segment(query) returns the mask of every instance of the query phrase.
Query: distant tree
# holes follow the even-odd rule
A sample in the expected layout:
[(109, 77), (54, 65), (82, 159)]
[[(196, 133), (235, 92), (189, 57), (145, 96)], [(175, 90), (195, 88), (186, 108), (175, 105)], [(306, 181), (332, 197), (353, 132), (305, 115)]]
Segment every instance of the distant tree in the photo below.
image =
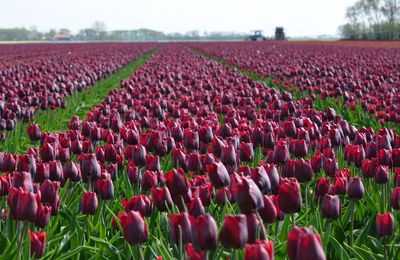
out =
[(92, 26), (92, 28), (94, 31), (96, 36), (96, 40), (104, 40), (106, 37), (107, 36), (106, 27), (105, 23), (101, 21), (95, 21)]
[(71, 33), (72, 32), (68, 29), (66, 28), (62, 28), (60, 29), (59, 29), (58, 33), (61, 34), (70, 35)]

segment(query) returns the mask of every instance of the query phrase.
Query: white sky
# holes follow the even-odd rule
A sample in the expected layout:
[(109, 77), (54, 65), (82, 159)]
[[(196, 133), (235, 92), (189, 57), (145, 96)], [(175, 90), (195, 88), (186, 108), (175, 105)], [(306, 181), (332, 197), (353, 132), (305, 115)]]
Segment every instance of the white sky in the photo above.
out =
[(312, 36), (324, 34), (336, 34), (338, 26), (345, 23), (345, 9), (357, 0), (246, 0), (242, 1), (236, 0), (173, 0), (169, 1), (163, 0), (38, 0), (0, 0), (0, 28), (17, 27), (24, 26), (29, 29), (33, 24), (41, 31), (46, 31), (50, 29), (68, 28), (75, 32), (82, 28), (90, 27), (97, 20), (105, 22), (108, 30), (119, 29), (128, 29), (147, 28), (159, 30), (166, 32), (184, 32), (195, 29), (201, 31), (224, 31), (247, 32), (253, 29), (262, 29), (267, 36), (273, 33), (275, 26), (284, 26), (288, 36)]

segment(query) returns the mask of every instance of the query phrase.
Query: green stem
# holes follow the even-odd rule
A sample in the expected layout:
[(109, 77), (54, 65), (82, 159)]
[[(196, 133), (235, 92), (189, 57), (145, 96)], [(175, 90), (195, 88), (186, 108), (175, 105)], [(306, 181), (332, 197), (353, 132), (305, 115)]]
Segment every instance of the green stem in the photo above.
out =
[(144, 256), (142, 251), (141, 244), (138, 244), (137, 246), (139, 254), (140, 260), (144, 260)]
[(354, 215), (355, 201), (353, 200), (350, 201), (351, 212), (350, 215), (351, 213), (351, 218), (350, 235), (350, 241), (349, 245), (352, 246), (353, 244), (353, 237), (354, 221)]
[(295, 213), (293, 213), (291, 214), (292, 222), (292, 227), (295, 227)]
[(259, 211), (256, 211), (256, 215), (260, 224), (261, 228), (261, 232), (262, 232), (264, 238), (262, 239), (267, 239), (268, 236), (267, 235), (266, 229), (265, 228), (264, 223), (261, 217), (258, 212)]

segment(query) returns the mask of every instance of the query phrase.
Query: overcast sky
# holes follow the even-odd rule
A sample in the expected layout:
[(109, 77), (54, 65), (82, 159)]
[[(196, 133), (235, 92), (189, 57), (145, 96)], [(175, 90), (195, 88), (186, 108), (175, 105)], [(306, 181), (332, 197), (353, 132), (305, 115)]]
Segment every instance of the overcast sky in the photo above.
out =
[(312, 36), (324, 34), (336, 34), (338, 26), (346, 22), (344, 16), (347, 7), (357, 0), (205, 0), (174, 0), (170, 1), (164, 0), (27, 0), (0, 0), (0, 27), (23, 27), (30, 28), (33, 24), (41, 31), (46, 31), (52, 28), (68, 28), (75, 32), (82, 28), (91, 27), (94, 21), (104, 21), (108, 30), (119, 29), (128, 29), (147, 28), (159, 30), (166, 32), (184, 32), (195, 29), (201, 31), (224, 31), (247, 32), (253, 29), (262, 29), (267, 36), (273, 33), (275, 26), (284, 26), (288, 36)]

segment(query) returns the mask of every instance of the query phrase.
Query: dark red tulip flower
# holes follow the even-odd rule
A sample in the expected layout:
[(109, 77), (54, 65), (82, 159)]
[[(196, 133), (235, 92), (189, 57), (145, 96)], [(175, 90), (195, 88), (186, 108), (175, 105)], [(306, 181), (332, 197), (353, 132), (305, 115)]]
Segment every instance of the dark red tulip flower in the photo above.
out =
[(393, 191), (392, 192), (390, 199), (390, 203), (392, 208), (398, 210), (400, 207), (400, 187), (395, 187)]
[(260, 233), (260, 237), (261, 235), (263, 240), (264, 239), (263, 234), (261, 231), (261, 226), (256, 214), (252, 213), (250, 214), (246, 214), (246, 218), (248, 234), (248, 238), (247, 243), (252, 244), (257, 240), (257, 231), (261, 232)]
[(51, 205), (50, 203), (51, 209), (51, 215), (54, 216), (58, 214), (60, 203), (60, 199), (59, 194), (57, 194), (55, 199), (53, 203)]
[(219, 205), (225, 205), (227, 199), (229, 202), (233, 202), (233, 201), (229, 186), (224, 188), (221, 188), (217, 190), (216, 197), (216, 203)]
[(364, 160), (362, 163), (362, 173), (364, 177), (369, 178), (374, 178), (375, 173), (376, 169), (378, 166), (378, 162), (377, 158), (375, 158), (368, 160)]
[(233, 195), (237, 204), (238, 204), (239, 208), (242, 213), (247, 214), (254, 212), (264, 206), (263, 201), (262, 193), (253, 180), (246, 177), (244, 177), (240, 183), (234, 184), (233, 189)]
[(54, 203), (55, 200), (57, 195), (60, 188), (60, 182), (54, 181), (56, 182), (53, 182), (47, 179), (41, 184), (40, 189), (41, 199), (42, 203), (50, 203), (48, 204)]
[(139, 194), (141, 195), (134, 196), (128, 201), (123, 198), (121, 200), (124, 207), (126, 211), (127, 212), (131, 211), (131, 210), (139, 212), (144, 216), (151, 216), (153, 208), (152, 202), (151, 198), (143, 194)]
[(184, 133), (183, 139), (183, 143), (186, 149), (191, 150), (197, 150), (199, 147), (199, 136), (197, 131), (195, 131), (185, 130)]
[(286, 162), (289, 158), (289, 152), (288, 147), (286, 142), (282, 141), (278, 141), (275, 145), (273, 152), (273, 162), (277, 164), (282, 164)]
[(322, 153), (318, 153), (314, 156), (312, 156), (311, 161), (311, 165), (314, 173), (318, 173), (323, 167), (323, 155)]
[(326, 258), (323, 248), (321, 240), (318, 234), (314, 234), (312, 227), (307, 228), (305, 227), (299, 228), (301, 227), (295, 227), (291, 229), (288, 235), (287, 248), (288, 255), (290, 260), (303, 260), (310, 259), (321, 260), (325, 260)]
[(40, 183), (44, 181), (44, 180), (49, 178), (50, 176), (49, 164), (47, 163), (37, 162), (37, 166), (36, 173), (34, 176), (34, 179), (33, 179), (35, 183)]
[(180, 168), (176, 169), (174, 169), (166, 173), (165, 176), (166, 183), (172, 196), (182, 196), (186, 194), (188, 192), (190, 185), (187, 179), (185, 172)]
[(336, 195), (331, 195), (325, 194), (322, 199), (321, 208), (321, 212), (323, 217), (325, 218), (332, 219), (336, 219), (340, 216), (341, 212), (341, 203), (338, 196)]
[(203, 166), (200, 155), (198, 152), (193, 152), (189, 154), (187, 158), (187, 169), (190, 171), (198, 173), (202, 173), (203, 171)]
[(147, 155), (146, 158), (146, 170), (155, 171), (160, 171), (161, 169), (159, 156), (158, 155), (152, 156), (154, 155)]
[(280, 183), (279, 186), (279, 195), (278, 197), (279, 207), (285, 214), (289, 214), (299, 212), (301, 208), (302, 203), (302, 199), (300, 190), (300, 186), (297, 180), (293, 178), (283, 178)]
[(263, 166), (269, 178), (271, 185), (272, 192), (273, 194), (277, 194), (278, 193), (279, 185), (279, 181), (280, 177), (277, 169), (275, 165), (273, 164), (271, 164), (265, 163)]
[(50, 174), (49, 179), (52, 181), (62, 181), (63, 179), (63, 172), (62, 165), (60, 161), (52, 161), (50, 162), (49, 163), (49, 172)]
[(26, 155), (21, 155), (17, 157), (18, 159), (16, 165), (17, 171), (23, 171), (28, 172), (33, 176), (36, 174), (37, 168), (36, 160), (33, 154), (24, 154)]
[(379, 165), (376, 169), (374, 178), (376, 183), (381, 184), (385, 184), (389, 181), (389, 177), (388, 166)]
[(151, 189), (156, 187), (158, 184), (158, 180), (157, 173), (153, 171), (146, 170), (145, 172), (144, 170), (143, 176), (141, 180), (141, 186), (143, 190), (143, 191), (147, 191)]
[(300, 183), (308, 182), (312, 179), (313, 173), (313, 172), (310, 161), (302, 158), (294, 162), (294, 176)]
[(200, 198), (195, 196), (195, 198), (194, 196), (188, 206), (188, 211), (191, 216), (197, 217), (203, 214), (205, 214), (205, 209)]
[(377, 152), (377, 156), (379, 165), (388, 166), (388, 167), (392, 167), (392, 154), (391, 150), (383, 149), (382, 149)]
[(215, 188), (220, 188), (228, 186), (230, 184), (230, 180), (229, 175), (227, 170), (222, 162), (214, 162), (206, 166), (206, 170), (208, 173), (209, 178), (210, 178), (212, 183)]
[(254, 154), (253, 143), (246, 143), (242, 142), (240, 143), (239, 152), (239, 157), (241, 161), (248, 162), (253, 160), (254, 158)]
[(335, 177), (335, 178), (333, 182), (333, 194), (340, 195), (345, 195), (347, 190), (347, 178), (339, 177)]
[(44, 232), (33, 232), (29, 231), (30, 237), (30, 254), (34, 256), (36, 258), (40, 258), (43, 256), (46, 246), (46, 233)]
[(358, 177), (351, 178), (348, 183), (347, 188), (347, 193), (351, 200), (352, 199), (358, 200), (363, 198), (364, 192), (364, 186), (360, 177), (356, 176)]
[(35, 226), (39, 227), (40, 228), (45, 228), (47, 225), (50, 219), (51, 213), (51, 206), (38, 205), (38, 208), (36, 217), (35, 222)]
[(127, 174), (129, 179), (132, 184), (139, 182), (141, 180), (140, 171), (138, 167), (138, 166), (135, 165), (134, 161), (130, 160), (128, 160), (127, 169)]
[(272, 198), (266, 195), (263, 196), (263, 201), (264, 205), (262, 208), (258, 209), (258, 212), (264, 222), (269, 224), (275, 222), (275, 221), (277, 217), (277, 210), (272, 200)]
[(98, 188), (100, 198), (104, 200), (110, 200), (114, 198), (114, 187), (113, 183), (111, 179), (100, 179), (96, 181)]
[(192, 234), (192, 242), (197, 251), (208, 251), (213, 250), (217, 248), (218, 238), (218, 232), (217, 225), (213, 217), (209, 214), (204, 214), (192, 219), (191, 218)]
[(72, 161), (68, 161), (63, 167), (64, 178), (69, 179), (74, 182), (76, 182), (80, 180), (81, 178), (81, 174), (79, 166)]
[(245, 215), (239, 214), (241, 215), (226, 215), (224, 218), (224, 222), (220, 231), (219, 237), (222, 244), (226, 249), (236, 248), (243, 248), (248, 238), (247, 221)]
[(106, 161), (115, 163), (117, 160), (117, 155), (118, 153), (116, 148), (114, 144), (106, 144), (105, 149), (105, 157)]
[(330, 187), (330, 178), (325, 178), (321, 177), (317, 180), (315, 188), (315, 195), (318, 196), (324, 196), (324, 195), (329, 193)]
[(198, 131), (200, 141), (206, 144), (210, 143), (212, 140), (214, 136), (213, 137), (213, 132), (211, 127), (209, 126), (203, 126), (199, 128), (199, 133)]
[(172, 161), (173, 161), (175, 166), (178, 167), (182, 168), (185, 172), (187, 169), (187, 162), (186, 155), (183, 150), (184, 149), (175, 148), (171, 150), (172, 157)]
[(40, 159), (41, 158), (43, 162), (47, 162), (52, 161), (56, 159), (56, 156), (54, 148), (50, 143), (44, 143), (41, 147), (39, 151), (40, 155)]
[[(169, 216), (170, 226), (170, 234), (172, 239), (175, 244), (179, 244), (181, 239), (183, 245), (191, 242), (192, 232), (192, 226), (190, 221), (190, 217), (188, 213), (182, 212), (184, 213), (176, 214), (172, 214)], [(181, 235), (183, 237), (180, 237), (180, 233)]]
[(32, 192), (33, 190), (32, 182), (30, 173), (26, 172), (14, 172), (12, 175), (11, 183), (13, 188), (22, 188), (27, 191)]
[(124, 237), (127, 242), (132, 245), (141, 244), (147, 241), (148, 237), (147, 225), (145, 220), (143, 216), (138, 212), (134, 211), (128, 211), (130, 212), (125, 212), (121, 214), (117, 214), (120, 221), (123, 232)]
[(293, 154), (297, 157), (305, 157), (307, 155), (308, 151), (308, 147), (306, 141), (303, 139), (299, 139), (297, 140), (293, 140)]
[(152, 200), (159, 211), (163, 212), (168, 210), (172, 208), (172, 200), (171, 195), (168, 188), (166, 187), (162, 187), (164, 188), (153, 188), (152, 191)]
[(9, 187), (9, 193), (7, 199), (7, 203), (14, 219), (17, 220), (35, 222), (38, 208), (40, 204), (40, 195), (32, 193), (27, 191), (23, 188), (19, 188)]
[[(186, 246), (186, 248), (187, 254), (190, 260), (204, 260), (205, 258), (205, 253), (200, 251), (201, 252), (196, 251), (196, 250), (192, 244), (190, 243), (189, 242)], [(156, 259), (158, 260), (162, 260), (162, 257), (161, 256)], [(161, 259), (159, 259), (160, 257)]]
[(42, 132), (40, 126), (37, 124), (30, 124), (27, 128), (27, 130), (28, 136), (31, 141), (37, 141), (41, 139)]
[(393, 215), (389, 212), (382, 214), (378, 214), (376, 217), (376, 228), (377, 232), (380, 237), (393, 235), (394, 231), (394, 219)]
[(235, 167), (237, 162), (236, 159), (236, 154), (235, 147), (231, 144), (229, 144), (221, 148), (221, 158), (220, 156), (221, 161), (225, 166), (230, 167)]
[(80, 163), (80, 167), (82, 178), (85, 181), (93, 181), (99, 179), (101, 174), (101, 168), (99, 163), (96, 158), (95, 154), (81, 154), (78, 159), (79, 159)]
[(333, 177), (338, 169), (338, 163), (336, 159), (337, 158), (334, 158), (324, 157), (323, 166), (325, 172), (328, 176)]
[(252, 244), (246, 244), (245, 248), (245, 252), (244, 259), (247, 260), (262, 259), (269, 260), (273, 260), (274, 258), (274, 253), (273, 242), (270, 240), (257, 240), (256, 243)]
[(295, 165), (295, 160), (294, 160), (290, 158), (283, 164), (281, 175), (286, 178), (293, 177), (294, 177)]
[(95, 192), (84, 192), (80, 203), (80, 207), (83, 214), (88, 215), (93, 215), (96, 213), (98, 206), (98, 201), (97, 196)]
[(271, 192), (271, 184), (268, 176), (264, 168), (265, 167), (260, 166), (259, 167), (253, 168), (251, 168), (251, 174), (250, 176), (253, 181), (254, 181), (262, 193), (267, 193)]
[(126, 149), (125, 155), (127, 159), (132, 159), (135, 163), (136, 165), (140, 167), (145, 165), (146, 163), (146, 154), (147, 154), (145, 146), (141, 145), (142, 144), (138, 144), (134, 146), (128, 146)]

